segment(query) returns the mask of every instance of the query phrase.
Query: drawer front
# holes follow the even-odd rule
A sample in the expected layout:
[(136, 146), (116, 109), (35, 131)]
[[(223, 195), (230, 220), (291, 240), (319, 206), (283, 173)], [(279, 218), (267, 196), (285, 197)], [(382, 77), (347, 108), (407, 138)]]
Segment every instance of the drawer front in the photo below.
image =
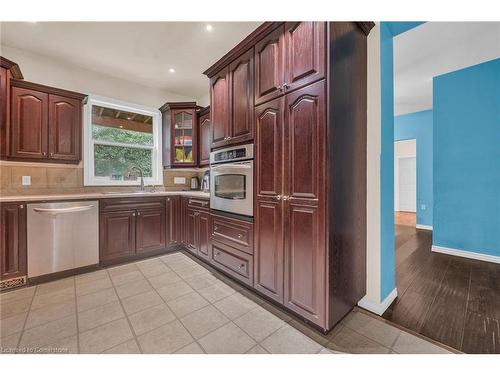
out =
[(165, 197), (157, 198), (140, 198), (124, 198), (102, 199), (101, 198), (99, 206), (101, 212), (116, 211), (122, 210), (141, 209), (164, 209), (165, 205)]
[(243, 282), (251, 286), (253, 285), (253, 256), (216, 241), (211, 241), (210, 247), (211, 249), (211, 257), (210, 261), (213, 266), (225, 272)]
[(209, 210), (210, 206), (210, 203), (208, 199), (198, 198), (186, 198), (188, 202), (188, 207), (191, 208), (196, 209)]
[(212, 215), (211, 234), (211, 238), (230, 246), (234, 247), (251, 255), (253, 255), (253, 224), (246, 222), (216, 215)]

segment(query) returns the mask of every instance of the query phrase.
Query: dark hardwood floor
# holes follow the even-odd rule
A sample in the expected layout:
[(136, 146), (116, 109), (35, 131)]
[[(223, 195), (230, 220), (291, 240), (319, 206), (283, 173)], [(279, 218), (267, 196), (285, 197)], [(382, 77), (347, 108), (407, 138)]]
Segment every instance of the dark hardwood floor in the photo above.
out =
[(500, 265), (431, 252), (432, 232), (419, 230), (409, 226), (396, 225), (396, 281), (398, 292), (398, 297), (385, 313), (383, 317), (395, 323), (466, 353), (500, 353)]

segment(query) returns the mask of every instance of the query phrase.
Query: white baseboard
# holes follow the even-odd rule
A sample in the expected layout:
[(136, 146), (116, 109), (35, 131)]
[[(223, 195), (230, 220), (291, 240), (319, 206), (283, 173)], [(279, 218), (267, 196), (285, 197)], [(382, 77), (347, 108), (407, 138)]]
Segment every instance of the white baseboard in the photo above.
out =
[(433, 230), (433, 226), (431, 225), (416, 224), (416, 228), (419, 229), (432, 231)]
[(432, 245), (432, 251), (435, 252), (455, 256), (474, 259), (489, 262), (496, 263), (500, 263), (500, 256), (496, 256), (478, 253), (478, 252), (467, 251), (456, 249), (438, 246)]
[(380, 316), (383, 314), (395, 299), (397, 296), (397, 290), (395, 287), (393, 290), (382, 302), (378, 303), (367, 299), (365, 295), (358, 303), (358, 307), (359, 306)]

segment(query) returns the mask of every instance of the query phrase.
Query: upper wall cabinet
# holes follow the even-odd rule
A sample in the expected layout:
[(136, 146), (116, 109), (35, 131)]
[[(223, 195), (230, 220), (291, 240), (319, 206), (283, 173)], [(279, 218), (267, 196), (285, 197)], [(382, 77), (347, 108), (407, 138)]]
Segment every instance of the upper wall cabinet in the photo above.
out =
[(161, 107), (162, 117), (163, 151), (163, 167), (196, 167), (198, 163), (198, 150), (197, 111), (197, 106), (195, 102), (168, 102)]
[(199, 111), (198, 115), (199, 151), (199, 160), (198, 165), (201, 167), (209, 165), (210, 160), (211, 142), (211, 137), (210, 106)]
[(324, 78), (325, 74), (326, 57), (325, 53), (326, 45), (326, 23), (322, 22), (286, 22), (285, 27), (284, 43), (285, 45), (285, 80), (283, 84), (283, 91), (289, 92)]
[(0, 56), (0, 156), (5, 157), (8, 155), (9, 151), (8, 133), (10, 121), (10, 85), (11, 79), (24, 79), (18, 65), (14, 62)]
[(255, 105), (259, 104), (275, 98), (282, 94), (282, 88), (284, 81), (284, 30), (284, 26), (281, 26), (269, 34), (256, 44), (255, 49), (255, 62), (256, 68), (255, 91)]
[(249, 141), (253, 139), (254, 81), (254, 71), (253, 48), (242, 54), (210, 78), (211, 105), (212, 139), (211, 147), (214, 148)]
[(83, 101), (86, 95), (36, 84), (20, 80), (12, 80), (10, 94), (10, 121), (6, 131), (8, 146), (6, 151), (2, 156), (6, 159), (69, 163), (78, 163), (81, 159), (81, 142)]

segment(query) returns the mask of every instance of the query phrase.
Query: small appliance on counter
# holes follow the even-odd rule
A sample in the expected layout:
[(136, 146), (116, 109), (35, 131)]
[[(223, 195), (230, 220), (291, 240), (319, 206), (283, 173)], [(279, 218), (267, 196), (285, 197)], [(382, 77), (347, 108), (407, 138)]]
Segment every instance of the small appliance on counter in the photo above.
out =
[(203, 179), (202, 180), (202, 184), (201, 188), (203, 192), (209, 192), (210, 190), (210, 170), (206, 170), (204, 173)]
[(198, 178), (194, 176), (194, 177), (191, 178), (190, 187), (191, 190), (199, 190), (199, 182)]

